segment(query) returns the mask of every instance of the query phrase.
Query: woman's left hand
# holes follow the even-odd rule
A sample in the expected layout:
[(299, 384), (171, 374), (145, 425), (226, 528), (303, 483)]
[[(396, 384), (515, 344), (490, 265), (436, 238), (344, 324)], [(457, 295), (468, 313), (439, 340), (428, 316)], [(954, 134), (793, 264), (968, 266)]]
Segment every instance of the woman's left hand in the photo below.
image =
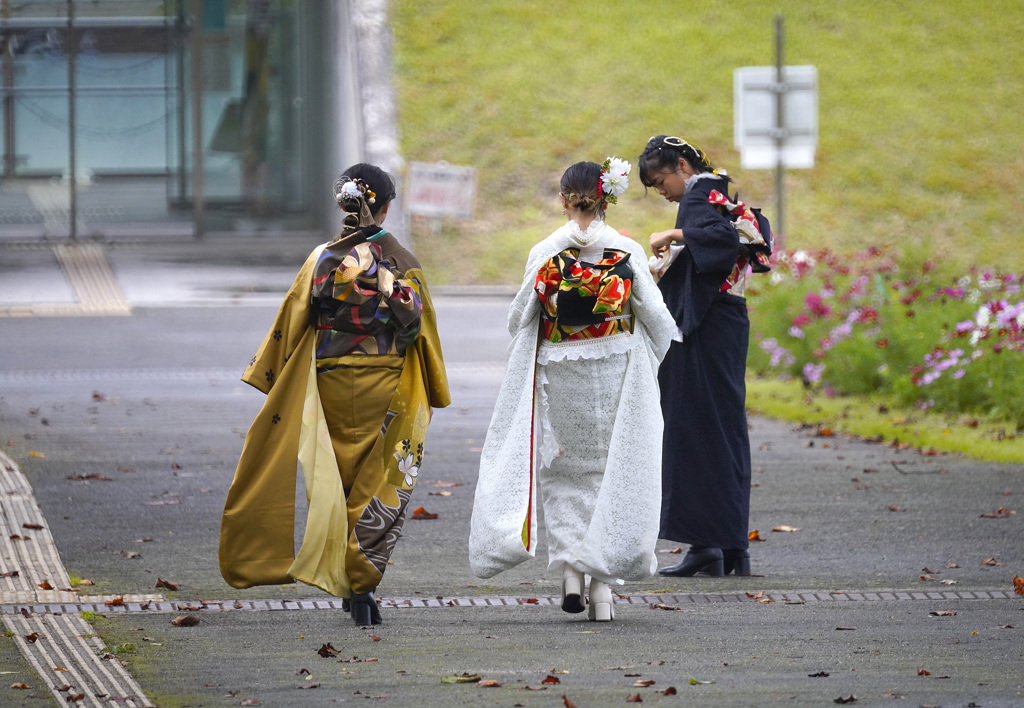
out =
[(656, 256), (660, 256), (666, 251), (673, 242), (684, 242), (682, 229), (672, 229), (664, 231), (652, 233), (650, 239), (650, 246), (652, 251)]

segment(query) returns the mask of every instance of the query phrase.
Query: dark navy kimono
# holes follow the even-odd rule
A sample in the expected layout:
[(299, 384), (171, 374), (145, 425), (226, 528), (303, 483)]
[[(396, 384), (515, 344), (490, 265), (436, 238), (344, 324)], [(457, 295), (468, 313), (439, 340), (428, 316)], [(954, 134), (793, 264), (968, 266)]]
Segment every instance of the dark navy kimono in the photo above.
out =
[(734, 225), (707, 200), (712, 188), (727, 195), (727, 184), (720, 178), (698, 178), (679, 203), (676, 228), (682, 228), (686, 246), (659, 281), (659, 288), (682, 333), (683, 342), (673, 342), (658, 372), (665, 425), (663, 443), (663, 497), (660, 537), (674, 541), (729, 550), (747, 549), (751, 466), (745, 404), (745, 372), (749, 333), (746, 299), (720, 291), (739, 256), (739, 237)]

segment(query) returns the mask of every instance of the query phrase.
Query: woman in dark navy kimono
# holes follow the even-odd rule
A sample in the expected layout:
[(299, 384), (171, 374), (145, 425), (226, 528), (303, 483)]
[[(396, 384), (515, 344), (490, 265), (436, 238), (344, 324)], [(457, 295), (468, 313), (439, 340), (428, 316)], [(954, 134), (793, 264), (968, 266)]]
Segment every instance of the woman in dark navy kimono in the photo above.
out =
[(651, 137), (638, 162), (642, 182), (679, 206), (675, 228), (651, 234), (652, 270), (661, 275), (658, 285), (679, 329), (660, 370), (659, 379), (664, 418), (662, 538), (691, 545), (681, 563), (658, 570), (661, 575), (681, 576), (726, 574), (749, 575), (748, 522), (751, 474), (750, 451), (745, 408), (745, 371), (749, 333), (748, 315), (743, 290), (748, 265), (740, 242), (743, 235), (730, 219), (728, 207), (735, 207), (728, 194), (729, 177), (714, 168), (702, 150), (675, 136)]

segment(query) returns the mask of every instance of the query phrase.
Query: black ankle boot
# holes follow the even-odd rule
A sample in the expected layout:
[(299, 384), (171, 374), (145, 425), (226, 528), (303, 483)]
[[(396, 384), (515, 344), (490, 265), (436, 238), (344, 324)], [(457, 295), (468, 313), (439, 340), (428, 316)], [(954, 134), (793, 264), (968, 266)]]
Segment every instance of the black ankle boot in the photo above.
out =
[(751, 576), (750, 563), (750, 554), (749, 549), (739, 549), (735, 550), (723, 550), (724, 570), (725, 574), (733, 573), (737, 576)]
[(687, 577), (695, 575), (699, 572), (714, 577), (721, 577), (725, 574), (722, 549), (711, 547), (691, 547), (681, 562), (675, 565), (660, 569), (658, 573), (666, 576)]
[(351, 598), (350, 603), (350, 609), (353, 621), (358, 625), (363, 626), (373, 625), (382, 623), (382, 618), (379, 608), (372, 591), (367, 593), (354, 593)]

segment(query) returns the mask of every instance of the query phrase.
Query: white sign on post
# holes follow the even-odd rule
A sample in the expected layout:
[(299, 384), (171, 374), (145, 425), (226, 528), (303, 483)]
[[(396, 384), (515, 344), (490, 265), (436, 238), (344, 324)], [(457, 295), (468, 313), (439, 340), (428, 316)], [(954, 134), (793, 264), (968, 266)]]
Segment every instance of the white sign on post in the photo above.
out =
[[(746, 169), (768, 169), (777, 167), (780, 161), (784, 168), (813, 168), (818, 132), (817, 72), (815, 66), (783, 66), (782, 83), (776, 81), (776, 66), (759, 66), (734, 69), (734, 133), (735, 147), (741, 152), (741, 166)], [(783, 125), (777, 125), (776, 95), (782, 98)]]
[(411, 162), (408, 167), (405, 179), (404, 202), (409, 213), (437, 218), (442, 217), (468, 218), (473, 215), (477, 185), (477, 174), (475, 168), (454, 166), (445, 162), (433, 163)]

